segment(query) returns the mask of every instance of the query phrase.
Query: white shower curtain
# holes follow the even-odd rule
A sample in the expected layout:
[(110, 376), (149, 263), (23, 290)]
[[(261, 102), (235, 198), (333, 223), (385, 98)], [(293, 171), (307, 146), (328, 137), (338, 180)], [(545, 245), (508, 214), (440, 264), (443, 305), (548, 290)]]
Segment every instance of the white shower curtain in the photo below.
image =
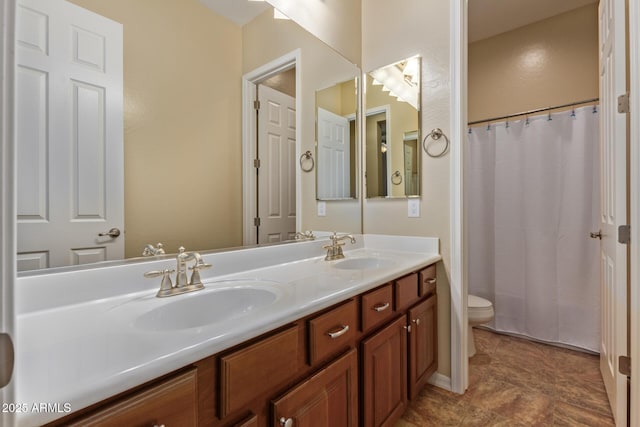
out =
[(590, 238), (588, 233), (599, 229), (598, 128), (598, 112), (592, 105), (570, 111), (538, 116), (511, 122), (505, 122), (471, 128), (466, 145), (466, 198), (468, 242), (468, 274), (469, 292), (493, 301), (496, 315), (491, 326), (500, 331), (521, 334), (545, 341), (567, 344), (595, 351), (599, 349), (599, 240)]

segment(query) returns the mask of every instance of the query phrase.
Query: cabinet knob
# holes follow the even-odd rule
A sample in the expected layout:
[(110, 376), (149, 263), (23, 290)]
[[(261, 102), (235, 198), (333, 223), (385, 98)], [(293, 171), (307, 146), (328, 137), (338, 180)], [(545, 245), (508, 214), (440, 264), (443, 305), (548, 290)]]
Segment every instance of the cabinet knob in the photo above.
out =
[(419, 326), (420, 322), (420, 319), (414, 319), (411, 321), (417, 325), (415, 326)]
[(407, 325), (402, 327), (407, 330), (408, 333), (411, 333), (411, 325)]
[(281, 426), (286, 427), (293, 427), (293, 419), (291, 418), (287, 418), (281, 417), (279, 421)]

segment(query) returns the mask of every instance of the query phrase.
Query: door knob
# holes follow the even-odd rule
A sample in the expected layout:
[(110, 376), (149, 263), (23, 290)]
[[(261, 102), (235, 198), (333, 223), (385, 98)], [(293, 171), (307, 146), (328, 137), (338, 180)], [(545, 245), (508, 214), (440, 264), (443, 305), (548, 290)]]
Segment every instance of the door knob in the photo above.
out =
[(598, 232), (590, 232), (590, 237), (596, 239), (594, 238), (602, 239), (602, 234), (600, 229)]
[(111, 228), (108, 232), (103, 233), (99, 233), (98, 236), (103, 237), (107, 236), (113, 238), (117, 238), (121, 233), (119, 229), (114, 227), (115, 228)]

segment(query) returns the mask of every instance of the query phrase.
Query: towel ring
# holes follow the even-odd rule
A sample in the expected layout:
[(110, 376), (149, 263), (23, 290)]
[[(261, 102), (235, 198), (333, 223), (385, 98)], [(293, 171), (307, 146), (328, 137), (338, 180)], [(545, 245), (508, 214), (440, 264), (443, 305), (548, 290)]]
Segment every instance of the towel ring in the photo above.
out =
[(398, 171), (396, 171), (392, 174), (391, 179), (392, 184), (396, 185), (400, 185), (402, 182), (402, 176), (400, 172)]
[[(430, 157), (434, 158), (438, 158), (444, 156), (448, 150), (450, 145), (450, 142), (448, 138), (440, 128), (435, 128), (428, 134), (424, 137), (423, 142), (423, 149)], [(429, 151), (429, 145), (427, 142), (430, 137), (433, 141), (437, 141), (444, 136), (445, 145), (440, 153), (435, 154)]]
[[(299, 160), (300, 166), (302, 171), (306, 172), (310, 172), (314, 169), (315, 165), (315, 161), (314, 161), (312, 152), (308, 150), (304, 153), (301, 156)], [(304, 165), (304, 160), (309, 160), (311, 161), (311, 165), (306, 167)]]

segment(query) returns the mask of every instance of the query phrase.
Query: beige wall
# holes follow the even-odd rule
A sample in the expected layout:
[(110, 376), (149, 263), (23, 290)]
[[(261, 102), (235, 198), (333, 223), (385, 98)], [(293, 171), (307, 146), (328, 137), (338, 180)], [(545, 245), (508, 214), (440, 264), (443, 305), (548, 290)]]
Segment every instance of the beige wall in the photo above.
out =
[(469, 121), (479, 120), (598, 97), (598, 27), (597, 4), (592, 4), (521, 28), (470, 44), (468, 70), (468, 103)]
[[(286, 20), (273, 20), (271, 11), (267, 11), (244, 26), (242, 30), (243, 44), (243, 73), (247, 73), (276, 59), (287, 53), (299, 48), (301, 53), (300, 68), (302, 88), (298, 98), (301, 102), (300, 121), (301, 140), (298, 142), (302, 153), (309, 150), (315, 153), (315, 91), (352, 79), (358, 75), (358, 68), (294, 22)], [(326, 217), (317, 217), (315, 193), (316, 184), (315, 171), (311, 173), (302, 173), (302, 212), (297, 213), (302, 217), (302, 229), (361, 233), (360, 202), (355, 200), (327, 202)]]
[(268, 0), (271, 4), (295, 21), (302, 27), (339, 52), (352, 62), (359, 65), (361, 61), (362, 34), (361, 27), (361, 0)]
[[(440, 0), (404, 0), (400, 3), (386, 0), (363, 0), (363, 37), (362, 62), (364, 71), (369, 71), (417, 54), (422, 55), (422, 135), (434, 128), (439, 127), (449, 135), (450, 112), (449, 55), (449, 2)], [(364, 233), (375, 233), (439, 237), (443, 262), (438, 265), (438, 314), (439, 372), (449, 377), (451, 371), (450, 358), (450, 293), (448, 275), (450, 263), (449, 156), (433, 159), (423, 153), (422, 176), (421, 218), (407, 218), (407, 199), (368, 199), (364, 201), (363, 218)]]
[(242, 245), (241, 159), (241, 31), (238, 26), (212, 12), (196, 0), (109, 0), (72, 0), (77, 4), (123, 24), (124, 30), (124, 89), (125, 219), (126, 257), (139, 256), (145, 243), (163, 242), (168, 252), (177, 252), (178, 246), (183, 245), (190, 251)]

